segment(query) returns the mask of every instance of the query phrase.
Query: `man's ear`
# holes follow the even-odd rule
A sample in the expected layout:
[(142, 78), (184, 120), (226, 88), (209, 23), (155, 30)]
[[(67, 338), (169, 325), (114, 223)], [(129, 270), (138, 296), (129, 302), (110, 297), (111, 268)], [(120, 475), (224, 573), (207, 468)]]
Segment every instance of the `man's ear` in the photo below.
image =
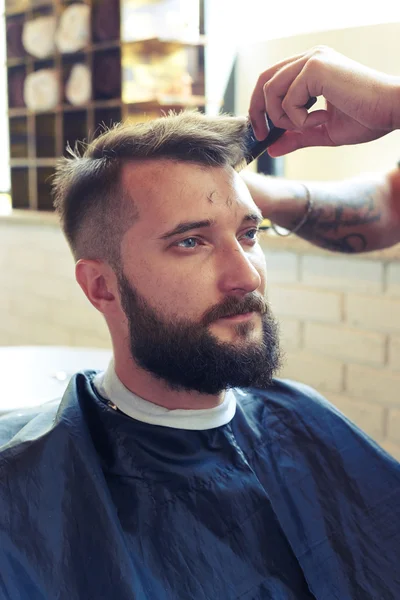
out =
[(82, 289), (88, 299), (95, 308), (105, 315), (119, 306), (118, 282), (115, 274), (111, 267), (103, 261), (97, 260), (80, 259), (76, 264), (75, 269), (76, 280)]

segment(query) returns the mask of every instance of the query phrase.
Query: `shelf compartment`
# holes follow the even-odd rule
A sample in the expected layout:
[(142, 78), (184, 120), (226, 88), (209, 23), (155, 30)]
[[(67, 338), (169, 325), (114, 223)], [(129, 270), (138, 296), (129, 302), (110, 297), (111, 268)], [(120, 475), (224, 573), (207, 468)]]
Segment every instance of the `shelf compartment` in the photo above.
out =
[(96, 52), (93, 55), (92, 88), (93, 100), (103, 100), (117, 98), (121, 98), (121, 57), (120, 48)]
[(82, 110), (63, 114), (63, 152), (65, 156), (69, 156), (66, 150), (67, 144), (73, 149), (77, 141), (87, 141), (88, 135), (88, 131), (87, 110)]
[(29, 200), (30, 195), (29, 184), (29, 169), (26, 167), (16, 167), (11, 169), (11, 179), (12, 201), (13, 208), (20, 209), (26, 209), (30, 207)]
[(28, 121), (26, 117), (17, 117), (9, 120), (10, 151), (10, 159), (14, 159), (27, 158), (29, 154), (28, 149)]
[(53, 113), (42, 113), (35, 116), (35, 141), (36, 157), (41, 158), (46, 158), (55, 157), (57, 153), (56, 150), (56, 115)]
[(49, 211), (53, 211), (53, 200), (51, 190), (51, 181), (54, 174), (54, 169), (50, 167), (37, 167), (37, 206), (38, 210)]
[(109, 128), (118, 123), (122, 120), (122, 113), (120, 107), (106, 107), (95, 110), (94, 116), (95, 126), (94, 137), (98, 137), (104, 130), (104, 127)]

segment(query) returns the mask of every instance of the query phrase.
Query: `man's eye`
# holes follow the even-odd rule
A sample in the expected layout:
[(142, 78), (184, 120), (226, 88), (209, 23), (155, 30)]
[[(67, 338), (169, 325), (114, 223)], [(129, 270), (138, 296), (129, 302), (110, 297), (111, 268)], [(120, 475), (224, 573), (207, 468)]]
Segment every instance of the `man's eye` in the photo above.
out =
[(176, 247), (187, 248), (194, 248), (198, 245), (198, 241), (196, 238), (192, 237), (191, 237), (183, 240), (182, 240), (176, 244), (178, 246)]
[(248, 230), (244, 235), (244, 237), (247, 237), (248, 239), (256, 241), (258, 237), (260, 230), (256, 228), (255, 228)]

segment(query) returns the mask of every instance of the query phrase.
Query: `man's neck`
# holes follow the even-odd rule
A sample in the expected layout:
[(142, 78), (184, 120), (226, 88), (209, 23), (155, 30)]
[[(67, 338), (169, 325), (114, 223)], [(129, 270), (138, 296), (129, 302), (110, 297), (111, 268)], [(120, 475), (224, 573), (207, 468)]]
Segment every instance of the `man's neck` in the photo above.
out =
[(119, 356), (117, 352), (114, 352), (114, 366), (116, 374), (120, 380), (127, 389), (143, 399), (170, 410), (179, 409), (208, 409), (220, 405), (224, 401), (225, 391), (215, 395), (201, 393), (196, 391), (176, 390), (169, 387), (168, 383), (161, 379), (158, 379), (150, 373), (141, 368), (134, 362), (130, 356)]

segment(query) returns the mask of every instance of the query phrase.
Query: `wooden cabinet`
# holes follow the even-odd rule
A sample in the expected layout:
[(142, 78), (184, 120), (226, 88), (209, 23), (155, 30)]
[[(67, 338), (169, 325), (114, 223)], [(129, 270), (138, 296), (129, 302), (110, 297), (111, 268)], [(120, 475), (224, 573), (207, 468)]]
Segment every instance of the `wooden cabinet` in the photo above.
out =
[[(198, 0), (95, 0), (74, 1), (68, 0), (6, 0), (5, 22), (7, 39), (8, 110), (10, 145), (10, 161), (13, 208), (52, 211), (50, 182), (57, 159), (66, 153), (66, 145), (73, 147), (77, 141), (91, 141), (103, 130), (122, 120), (139, 121), (156, 117), (164, 111), (193, 107), (202, 110), (205, 105), (203, 3)], [(82, 47), (74, 49), (74, 40), (65, 39), (63, 44), (49, 43), (52, 48), (45, 56), (32, 55), (46, 51), (46, 43), (31, 37), (32, 52), (26, 51), (27, 24), (47, 16), (46, 27), (55, 26), (54, 38), (58, 40), (66, 10), (71, 16), (68, 27), (75, 25), (70, 7), (77, 5), (89, 14), (86, 40)], [(26, 80), (36, 73), (51, 75), (48, 82), (43, 84), (42, 108), (30, 105)], [(86, 71), (88, 89), (79, 83), (79, 70)], [(54, 103), (52, 86), (57, 86), (58, 96)], [(73, 75), (78, 77), (71, 89)], [(66, 39), (70, 30), (66, 27)], [(192, 12), (187, 10), (192, 5)]]

